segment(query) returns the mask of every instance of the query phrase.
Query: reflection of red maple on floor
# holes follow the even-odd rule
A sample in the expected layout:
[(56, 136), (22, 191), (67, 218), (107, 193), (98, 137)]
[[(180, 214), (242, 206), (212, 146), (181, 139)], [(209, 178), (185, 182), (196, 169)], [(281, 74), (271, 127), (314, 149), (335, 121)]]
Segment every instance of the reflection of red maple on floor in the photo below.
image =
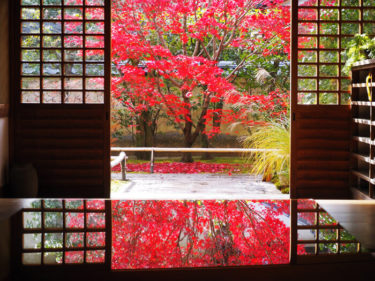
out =
[[(238, 164), (216, 163), (208, 163), (196, 162), (192, 163), (170, 162), (166, 162), (162, 163), (154, 163), (154, 173), (182, 173), (186, 174), (207, 173), (226, 173), (230, 174), (235, 173), (239, 173), (250, 166), (246, 164)], [(150, 172), (150, 163), (141, 163), (139, 164), (127, 164), (126, 168), (128, 172)], [(115, 166), (112, 169), (113, 172), (118, 172), (121, 170), (120, 165)]]
[(288, 216), (289, 216), (289, 200), (239, 201), (218, 201), (209, 200), (205, 201), (112, 201), (112, 269), (190, 267), (277, 264), (285, 264), (289, 262), (289, 246), (290, 232)]

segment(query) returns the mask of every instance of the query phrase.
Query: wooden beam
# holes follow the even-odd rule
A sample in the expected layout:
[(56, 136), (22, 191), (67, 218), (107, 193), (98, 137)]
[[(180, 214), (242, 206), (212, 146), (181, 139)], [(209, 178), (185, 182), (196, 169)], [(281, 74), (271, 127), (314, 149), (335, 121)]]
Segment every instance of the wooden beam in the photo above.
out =
[(0, 118), (8, 117), (9, 115), (9, 105), (7, 104), (0, 104)]

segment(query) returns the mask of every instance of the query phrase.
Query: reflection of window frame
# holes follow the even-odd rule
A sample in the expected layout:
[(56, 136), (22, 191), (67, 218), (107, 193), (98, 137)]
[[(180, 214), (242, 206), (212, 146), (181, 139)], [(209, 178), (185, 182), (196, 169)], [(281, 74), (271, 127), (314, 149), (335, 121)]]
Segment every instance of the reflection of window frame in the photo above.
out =
[[(148, 272), (146, 268), (121, 270), (113, 270), (111, 266), (112, 258), (112, 200), (98, 200), (105, 203), (103, 208), (95, 209), (87, 204), (93, 200), (73, 199), (70, 200), (75, 200), (82, 201), (82, 207), (72, 208), (67, 206), (68, 200), (60, 200), (63, 206), (56, 208), (49, 207), (44, 204), (49, 200), (35, 200), (41, 204), (22, 209), (15, 217), (14, 226), (14, 237), (13, 245), (17, 250), (15, 253), (13, 261), (19, 271), (25, 273), (36, 271), (41, 268), (53, 272), (60, 269), (96, 270), (100, 272), (107, 273), (112, 272), (118, 274), (125, 274), (131, 272)], [(290, 200), (291, 222), (290, 234), (291, 236), (290, 255), (290, 267), (294, 264), (303, 264), (322, 261), (322, 257), (331, 262), (346, 260), (349, 261), (363, 259), (364, 255), (359, 255), (361, 251), (360, 243), (356, 240), (341, 239), (340, 233), (344, 229), (330, 217), (328, 213), (312, 200)], [(64, 259), (65, 254), (69, 249), (66, 244), (66, 235), (69, 233), (83, 233), (84, 240), (84, 244), (82, 248), (75, 248), (72, 250), (82, 251), (86, 252), (92, 250), (105, 250), (105, 261), (102, 263), (85, 263), (67, 264)], [(44, 234), (54, 232), (63, 233), (63, 246), (58, 249), (46, 249), (43, 242)], [(105, 245), (96, 247), (90, 247), (86, 245), (86, 235), (91, 232), (106, 232)], [(105, 228), (87, 228), (87, 213), (105, 213)], [(23, 234), (41, 234), (41, 249), (23, 249)], [(45, 224), (46, 212), (61, 212), (63, 217), (62, 222), (63, 226), (60, 228), (48, 228)], [(65, 214), (70, 213), (84, 214), (84, 221), (85, 227), (81, 228), (69, 228), (66, 224)], [(25, 228), (24, 214), (28, 212), (39, 212), (41, 215), (41, 227), (35, 228)], [(51, 264), (43, 264), (43, 259), (44, 253), (57, 251), (63, 253), (63, 259), (61, 264), (49, 265)], [(25, 253), (34, 253), (36, 252), (41, 253), (41, 264), (35, 265), (22, 265), (22, 255)], [(302, 240), (297, 238), (299, 229), (316, 231), (316, 236), (314, 240)], [(319, 252), (319, 245), (333, 243), (337, 244), (339, 250), (335, 253), (327, 254)], [(314, 244), (315, 252), (308, 255), (300, 255), (297, 250), (298, 244)], [(326, 229), (333, 230), (336, 234), (336, 238), (332, 240), (321, 239), (318, 232)], [(351, 253), (340, 253), (341, 245), (347, 243), (351, 243), (356, 245), (356, 251)], [(313, 218), (310, 223), (302, 225), (298, 224), (298, 217), (302, 214), (313, 214)], [(319, 219), (321, 214), (328, 215), (328, 221), (334, 223), (326, 224), (320, 223)], [(244, 270), (258, 267), (260, 266), (236, 266), (233, 268), (240, 268)], [(168, 275), (168, 269), (163, 268), (153, 270), (161, 271)], [(190, 268), (190, 270), (204, 270), (208, 267)], [(186, 270), (183, 268), (175, 268), (172, 270), (181, 271)], [(214, 270), (220, 271), (220, 267), (213, 267)], [(281, 265), (270, 265), (276, 267)], [(302, 202), (301, 206), (298, 202)]]
[[(13, 243), (18, 251), (13, 260), (15, 265), (20, 269), (25, 270), (34, 270), (41, 267), (46, 268), (50, 267), (55, 268), (92, 268), (92, 266), (104, 270), (111, 262), (110, 250), (111, 236), (110, 227), (111, 221), (110, 217), (111, 203), (110, 201), (99, 200), (104, 203), (104, 208), (93, 208), (88, 205), (93, 200), (88, 200), (76, 199), (82, 202), (82, 207), (76, 208), (69, 207), (67, 204), (68, 200), (59, 200), (63, 206), (56, 208), (49, 208), (44, 204), (49, 200), (36, 200), (36, 202), (41, 202), (39, 206), (24, 208), (16, 217), (15, 221), (18, 225), (15, 224), (15, 229), (14, 233), (18, 236)], [(62, 233), (62, 247), (50, 248), (45, 248), (45, 235), (51, 233)], [(24, 234), (41, 234), (41, 242), (39, 247), (34, 249), (28, 248), (24, 249)], [(25, 228), (25, 214), (30, 212), (40, 213), (40, 227), (30, 228)], [(48, 227), (45, 223), (47, 213), (53, 213), (62, 213), (61, 223), (62, 227)], [(74, 233), (83, 234), (83, 242), (82, 247), (70, 247), (66, 245), (68, 233)], [(75, 228), (67, 226), (67, 215), (70, 214), (83, 214), (83, 228)], [(89, 233), (104, 233), (105, 236), (104, 245), (92, 246), (88, 245), (87, 237)], [(89, 226), (88, 218), (90, 214), (103, 214), (105, 219), (103, 227)], [(70, 252), (83, 252), (83, 259), (82, 263), (67, 263), (65, 254)], [(40, 264), (23, 264), (23, 260), (24, 254), (29, 254), (31, 253), (39, 253), (41, 257)], [(55, 252), (61, 254), (61, 263), (45, 263), (45, 254)], [(88, 255), (94, 251), (104, 251), (104, 260), (100, 262), (92, 261), (88, 260)]]
[[(358, 260), (363, 258), (361, 245), (358, 240), (352, 238), (348, 239), (344, 237), (344, 233), (349, 234), (330, 214), (320, 207), (320, 205), (313, 200), (301, 199), (303, 200), (295, 200), (291, 199), (291, 263), (303, 264), (322, 261), (322, 257), (326, 257), (326, 259), (332, 262), (337, 261), (341, 261), (345, 259), (349, 260)], [(304, 231), (310, 231), (315, 236), (311, 239), (299, 238), (299, 230)], [(300, 254), (298, 248), (299, 245), (309, 245), (312, 250), (310, 253)], [(345, 251), (345, 247), (347, 244), (355, 246), (353, 251)], [(331, 231), (336, 238), (327, 237), (324, 233), (326, 231)], [(301, 217), (307, 218), (304, 224), (298, 222)], [(309, 215), (313, 219), (309, 222), (308, 220)], [(333, 251), (329, 247), (333, 247), (337, 251)], [(322, 251), (325, 247), (327, 251)]]

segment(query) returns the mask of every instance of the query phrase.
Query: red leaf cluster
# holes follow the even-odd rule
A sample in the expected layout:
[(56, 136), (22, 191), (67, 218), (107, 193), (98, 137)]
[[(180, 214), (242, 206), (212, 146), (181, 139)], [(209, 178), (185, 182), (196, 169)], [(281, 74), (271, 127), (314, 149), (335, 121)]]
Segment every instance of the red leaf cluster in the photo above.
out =
[[(247, 166), (246, 164), (230, 164), (224, 163), (220, 164), (216, 163), (209, 163), (195, 162), (191, 163), (171, 162), (166, 162), (162, 163), (154, 163), (154, 172), (157, 173), (164, 173), (162, 174), (175, 173), (193, 174), (202, 173), (227, 173), (230, 175), (233, 173), (239, 173), (243, 168)], [(127, 164), (126, 168), (128, 172), (150, 172), (150, 163), (142, 163), (140, 164)], [(121, 171), (121, 167), (122, 166), (118, 165), (112, 168), (112, 172), (117, 172)]]

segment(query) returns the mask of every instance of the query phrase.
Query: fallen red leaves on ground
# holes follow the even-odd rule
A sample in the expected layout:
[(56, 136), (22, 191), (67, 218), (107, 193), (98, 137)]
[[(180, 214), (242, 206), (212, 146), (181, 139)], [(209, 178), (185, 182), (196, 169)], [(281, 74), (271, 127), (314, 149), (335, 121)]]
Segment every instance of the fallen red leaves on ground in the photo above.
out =
[[(240, 173), (243, 169), (248, 167), (250, 165), (244, 164), (239, 164), (217, 163), (211, 163), (195, 162), (191, 163), (171, 162), (165, 162), (161, 163), (154, 163), (154, 173), (182, 173), (186, 174), (209, 173), (227, 173), (230, 175), (234, 173)], [(130, 163), (126, 165), (127, 172), (150, 172), (150, 163), (146, 163), (130, 164)], [(117, 172), (121, 171), (120, 165), (118, 165), (112, 168), (112, 172)]]

